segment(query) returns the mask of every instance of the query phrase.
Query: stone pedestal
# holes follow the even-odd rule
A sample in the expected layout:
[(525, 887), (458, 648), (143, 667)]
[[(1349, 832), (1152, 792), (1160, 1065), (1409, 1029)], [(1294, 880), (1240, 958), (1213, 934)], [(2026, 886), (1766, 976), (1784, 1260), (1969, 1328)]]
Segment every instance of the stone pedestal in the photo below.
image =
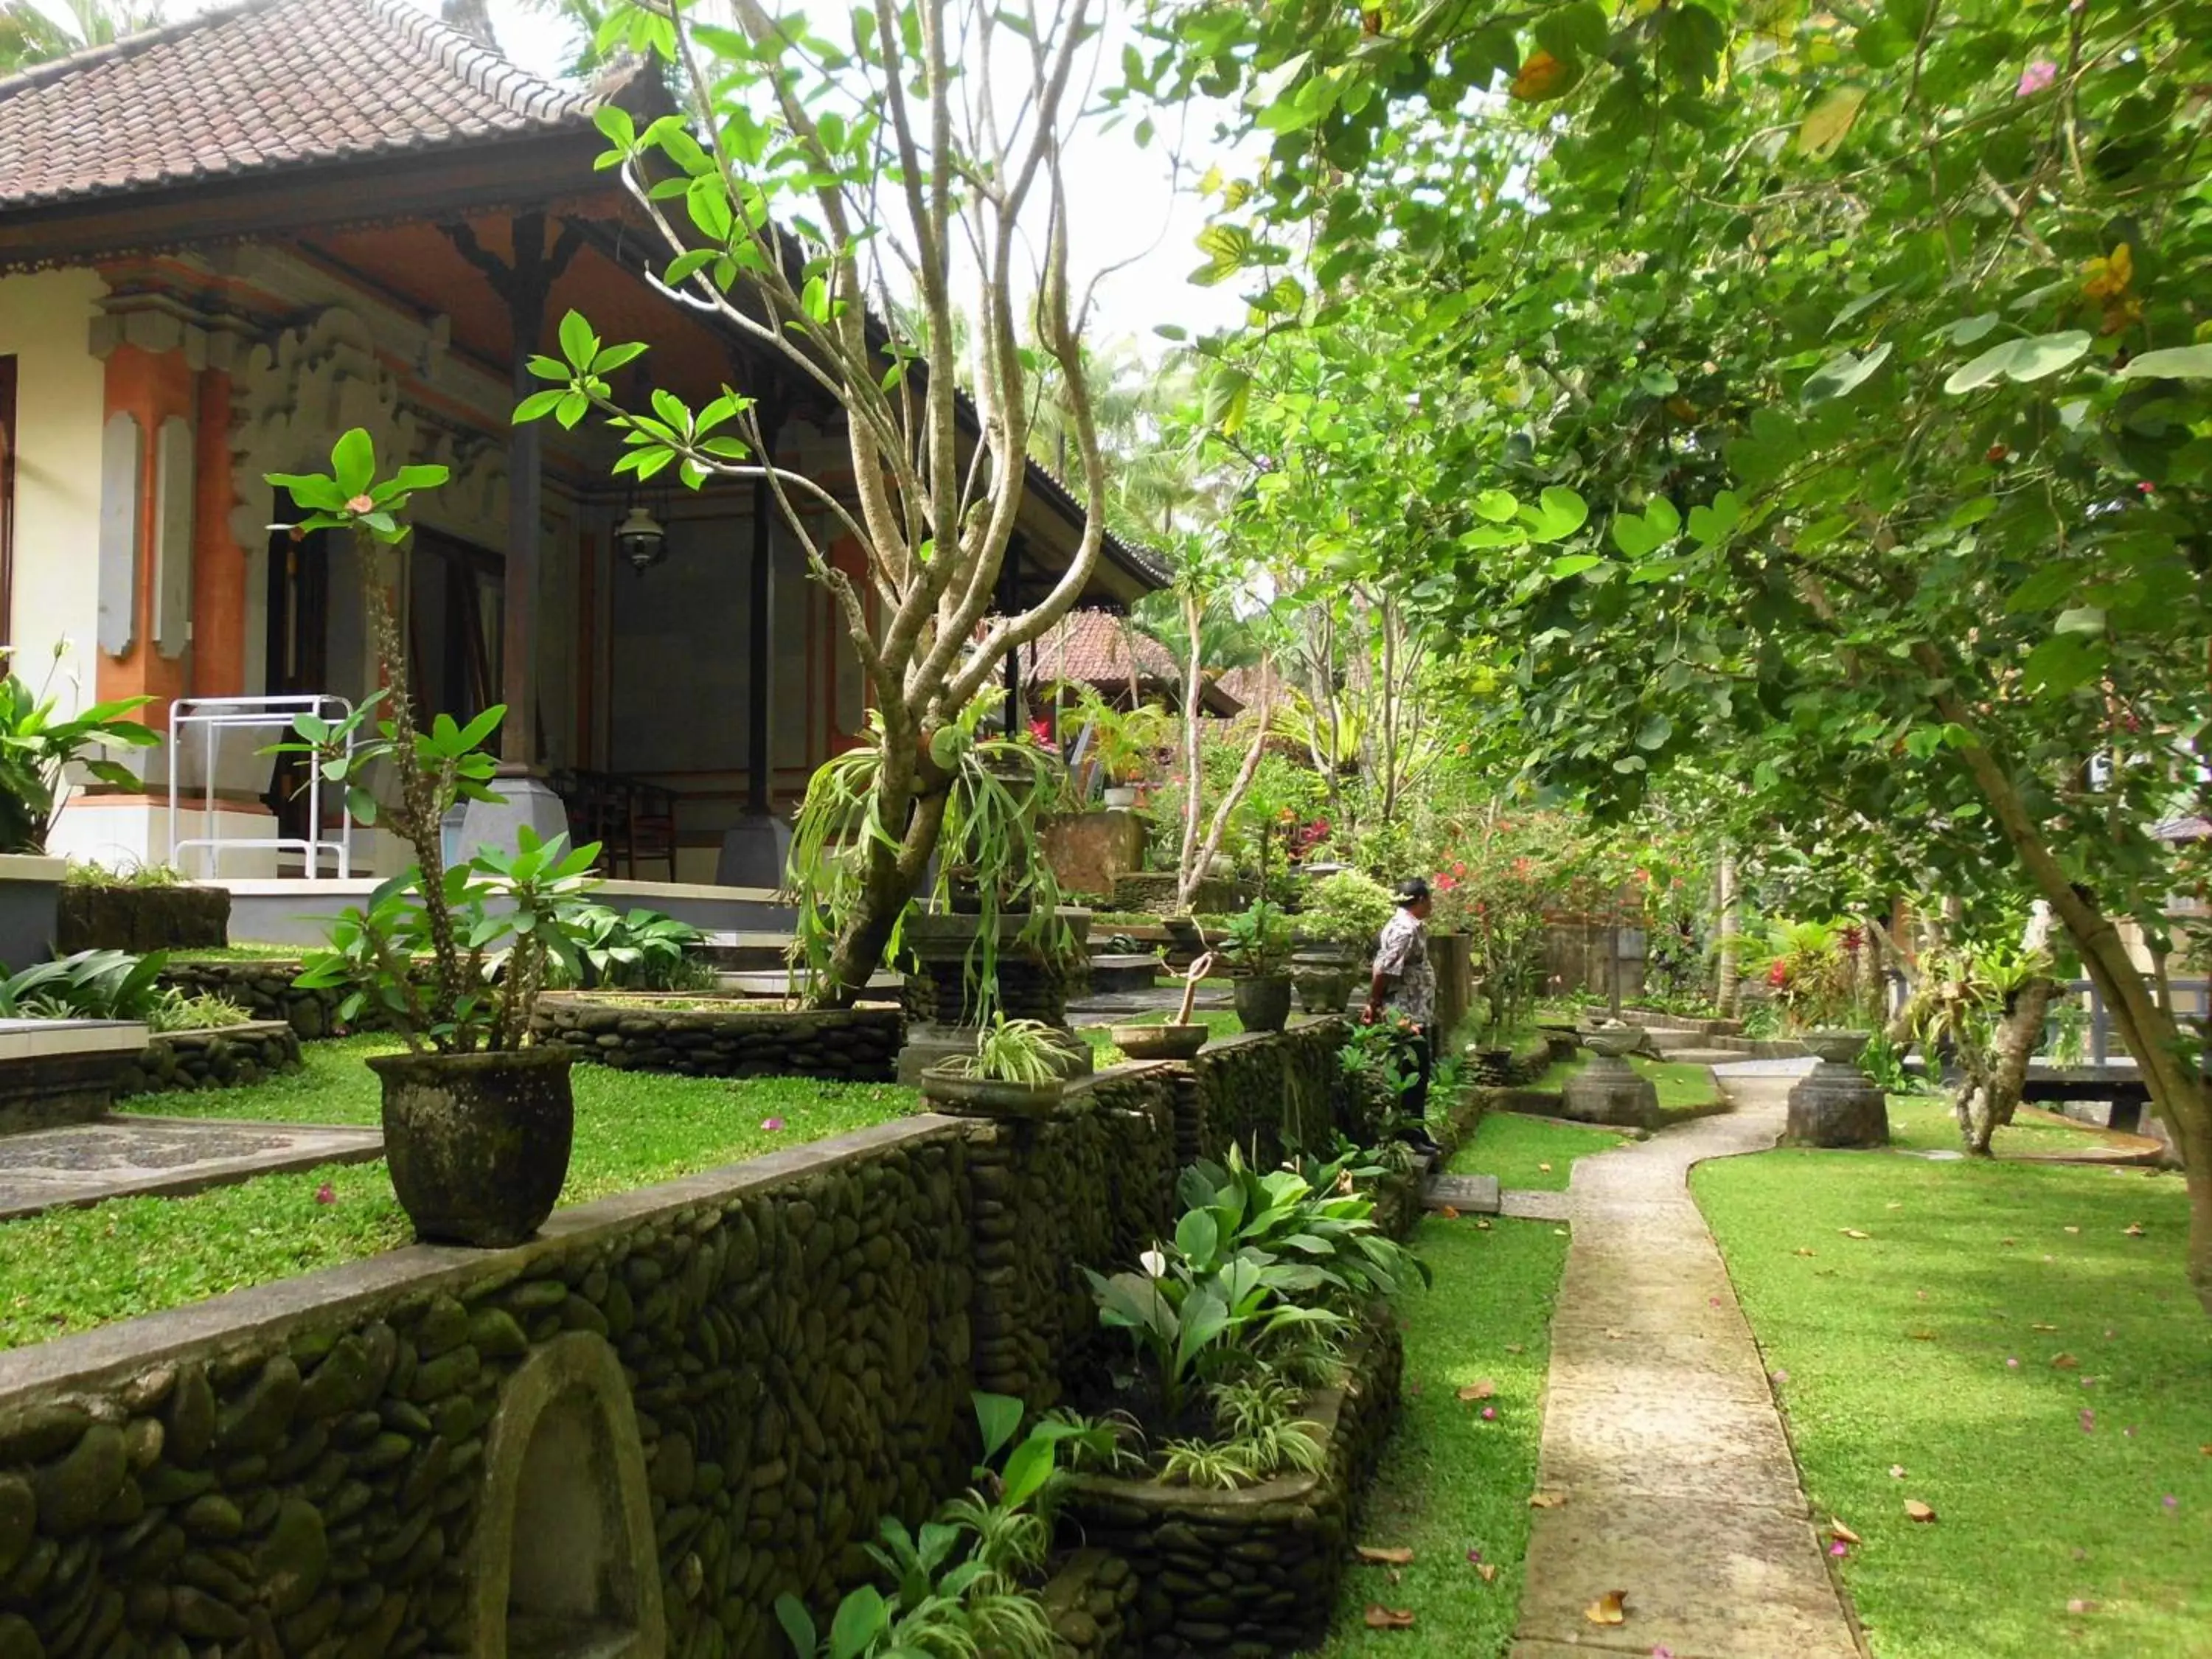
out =
[(1656, 1120), (1658, 1106), (1656, 1085), (1630, 1066), (1622, 1056), (1599, 1052), (1583, 1069), (1568, 1076), (1563, 1091), (1563, 1115), (1577, 1121), (1614, 1127), (1648, 1127)]
[(1790, 1144), (1826, 1147), (1875, 1147), (1887, 1146), (1889, 1138), (1885, 1097), (1877, 1085), (1854, 1066), (1824, 1060), (1790, 1090), (1784, 1139)]
[(724, 833), (717, 863), (715, 880), (719, 885), (778, 890), (783, 886), (791, 841), (790, 827), (772, 813), (748, 812)]
[(568, 832), (569, 826), (563, 804), (542, 777), (526, 773), (504, 775), (493, 781), (491, 789), (497, 800), (468, 802), (460, 830), (459, 852), (463, 858), (471, 857), (479, 850), (489, 847), (510, 854), (520, 847), (519, 830), (526, 825), (543, 842)]

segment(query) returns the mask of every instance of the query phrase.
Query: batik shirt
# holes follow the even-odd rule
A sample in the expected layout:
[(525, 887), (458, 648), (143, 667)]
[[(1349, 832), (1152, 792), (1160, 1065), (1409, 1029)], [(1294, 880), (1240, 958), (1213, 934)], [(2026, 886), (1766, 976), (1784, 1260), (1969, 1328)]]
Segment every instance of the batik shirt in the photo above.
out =
[(1434, 979), (1427, 952), (1423, 922), (1401, 907), (1382, 930), (1373, 966), (1377, 972), (1397, 975), (1397, 982), (1389, 996), (1388, 1006), (1394, 1012), (1425, 1028), (1432, 1022), (1434, 1011)]

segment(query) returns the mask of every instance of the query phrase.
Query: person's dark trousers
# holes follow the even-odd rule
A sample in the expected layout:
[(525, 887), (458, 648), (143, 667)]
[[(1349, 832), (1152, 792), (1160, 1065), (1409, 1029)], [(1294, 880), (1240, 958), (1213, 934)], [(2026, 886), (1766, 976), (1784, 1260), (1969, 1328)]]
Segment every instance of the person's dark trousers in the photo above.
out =
[(1401, 1066), (1410, 1065), (1415, 1077), (1401, 1096), (1400, 1108), (1402, 1116), (1408, 1121), (1403, 1133), (1407, 1139), (1429, 1139), (1425, 1122), (1425, 1110), (1431, 1078), (1433, 1056), (1431, 1042), (1425, 1031), (1400, 1034), (1396, 1042)]

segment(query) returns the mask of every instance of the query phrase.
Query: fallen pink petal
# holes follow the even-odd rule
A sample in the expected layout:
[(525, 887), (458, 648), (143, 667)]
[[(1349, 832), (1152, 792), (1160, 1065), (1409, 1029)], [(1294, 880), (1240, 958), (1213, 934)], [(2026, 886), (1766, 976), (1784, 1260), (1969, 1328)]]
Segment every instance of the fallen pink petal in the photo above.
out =
[(1466, 1552), (1466, 1559), (1470, 1565), (1480, 1565), (1483, 1559), (1482, 1551), (1478, 1547), (1470, 1547)]
[(2008, 1357), (2005, 1363), (2008, 1369), (2018, 1369), (2020, 1362), (2016, 1357)]
[(2163, 1496), (2161, 1501), (2164, 1507), (2170, 1510), (2178, 1510), (2179, 1501), (2177, 1495), (2168, 1493)]
[(2095, 1428), (2095, 1414), (2093, 1409), (2084, 1408), (2080, 1412), (2080, 1425), (2083, 1432), (2094, 1432)]
[(780, 1131), (785, 1127), (785, 1120), (779, 1116), (771, 1116), (763, 1121), (760, 1127), (763, 1131), (771, 1132)]
[(1829, 1551), (1830, 1556), (1839, 1558), (1848, 1555), (1848, 1547), (1839, 1540), (1832, 1542)]
[(1482, 1408), (1480, 1415), (1485, 1421), (1495, 1421), (1498, 1413), (1494, 1407), (1486, 1406)]
[(337, 1195), (332, 1183), (325, 1180), (315, 1191), (314, 1200), (318, 1205), (326, 1205), (334, 1204), (337, 1200)]

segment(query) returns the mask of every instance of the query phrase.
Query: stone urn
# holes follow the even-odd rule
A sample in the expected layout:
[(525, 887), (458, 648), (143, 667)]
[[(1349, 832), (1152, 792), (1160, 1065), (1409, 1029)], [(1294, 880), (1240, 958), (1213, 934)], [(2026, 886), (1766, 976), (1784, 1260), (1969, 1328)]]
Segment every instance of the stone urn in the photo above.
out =
[(1817, 1064), (1792, 1087), (1788, 1097), (1784, 1140), (1790, 1144), (1823, 1147), (1878, 1147), (1888, 1144), (1886, 1100), (1880, 1088), (1856, 1065), (1871, 1036), (1867, 1031), (1818, 1030), (1798, 1039)]
[(1285, 1028), (1291, 1009), (1293, 984), (1288, 974), (1237, 976), (1232, 986), (1235, 1009), (1243, 1030), (1255, 1032), (1279, 1032)]
[(497, 1249), (517, 1245), (534, 1236), (555, 1207), (568, 1171), (573, 1138), (572, 1054), (566, 1047), (544, 1046), (514, 1051), (452, 1054), (412, 1053), (371, 1057), (366, 1062), (381, 1081), (384, 1145), (395, 1194), (422, 1242)]
[(1614, 1127), (1648, 1127), (1656, 1121), (1658, 1108), (1656, 1085), (1630, 1066), (1626, 1057), (1644, 1043), (1644, 1031), (1634, 1026), (1599, 1027), (1582, 1035), (1582, 1040), (1594, 1056), (1583, 1068), (1569, 1075), (1562, 1092), (1563, 1115), (1570, 1119)]

